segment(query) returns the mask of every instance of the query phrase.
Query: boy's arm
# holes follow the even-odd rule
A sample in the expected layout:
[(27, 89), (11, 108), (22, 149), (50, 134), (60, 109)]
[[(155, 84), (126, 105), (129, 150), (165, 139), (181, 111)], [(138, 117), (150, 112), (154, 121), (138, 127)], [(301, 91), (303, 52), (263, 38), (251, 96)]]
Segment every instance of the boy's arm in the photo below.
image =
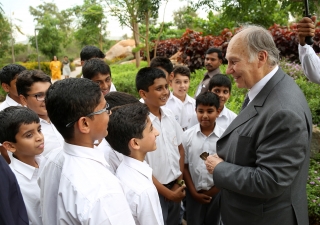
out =
[(179, 150), (180, 158), (179, 162), (181, 174), (177, 179), (178, 181), (183, 179), (183, 173), (185, 165), (184, 163), (185, 157), (185, 152), (182, 144), (181, 143), (178, 147)]
[(219, 190), (216, 186), (212, 186), (209, 190), (203, 192), (203, 194), (207, 195), (212, 197), (219, 193), (220, 189)]
[(187, 187), (192, 197), (197, 201), (202, 204), (205, 204), (210, 203), (211, 199), (212, 199), (211, 197), (207, 195), (202, 193), (198, 193), (193, 183), (189, 170), (189, 164), (185, 164), (184, 168), (184, 172), (183, 174), (185, 181)]
[(185, 196), (185, 192), (184, 190), (185, 186), (178, 187), (175, 191), (169, 189), (162, 184), (153, 176), (152, 175), (152, 179), (155, 186), (158, 192), (159, 193), (165, 197), (167, 199), (176, 202), (180, 202)]

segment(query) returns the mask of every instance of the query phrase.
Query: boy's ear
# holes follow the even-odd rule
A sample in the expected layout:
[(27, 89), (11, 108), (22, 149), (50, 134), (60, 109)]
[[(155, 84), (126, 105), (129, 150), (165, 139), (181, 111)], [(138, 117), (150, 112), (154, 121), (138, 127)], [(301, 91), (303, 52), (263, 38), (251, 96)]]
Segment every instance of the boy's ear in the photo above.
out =
[(128, 144), (129, 146), (130, 151), (131, 149), (134, 150), (139, 150), (140, 149), (139, 140), (135, 139), (137, 138), (132, 138), (129, 142)]
[(16, 150), (16, 148), (14, 144), (14, 143), (7, 141), (6, 141), (2, 143), (3, 147), (8, 151), (12, 152), (13, 154)]
[(146, 94), (144, 90), (140, 89), (139, 92), (138, 92), (141, 98), (144, 99), (146, 98)]
[(27, 102), (26, 97), (20, 94), (19, 96), (21, 104), (23, 105), (21, 106), (27, 106)]
[(1, 85), (3, 89), (5, 92), (9, 92), (9, 85), (5, 83), (2, 83)]
[(77, 129), (78, 129), (80, 133), (88, 134), (90, 131), (90, 122), (87, 117), (81, 117), (76, 123)]

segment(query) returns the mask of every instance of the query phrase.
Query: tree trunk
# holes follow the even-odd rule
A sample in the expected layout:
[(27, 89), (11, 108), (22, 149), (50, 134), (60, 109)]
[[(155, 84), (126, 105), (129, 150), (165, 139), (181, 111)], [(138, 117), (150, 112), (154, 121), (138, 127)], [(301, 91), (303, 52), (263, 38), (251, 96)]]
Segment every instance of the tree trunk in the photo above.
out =
[(146, 50), (147, 62), (149, 68), (150, 65), (150, 57), (149, 42), (149, 12), (148, 10), (145, 14), (146, 30), (146, 37), (145, 42)]
[[(133, 18), (133, 23), (132, 21), (133, 27), (133, 34), (135, 42), (136, 49), (137, 48), (138, 48), (140, 43), (139, 38), (139, 30), (138, 23), (137, 23), (135, 18)], [(138, 50), (135, 54), (136, 64), (136, 68), (139, 68), (140, 66), (140, 50)]]
[(12, 30), (11, 32), (11, 46), (12, 50), (11, 48), (12, 52), (12, 63), (15, 63), (15, 59), (14, 48), (14, 41), (12, 33)]

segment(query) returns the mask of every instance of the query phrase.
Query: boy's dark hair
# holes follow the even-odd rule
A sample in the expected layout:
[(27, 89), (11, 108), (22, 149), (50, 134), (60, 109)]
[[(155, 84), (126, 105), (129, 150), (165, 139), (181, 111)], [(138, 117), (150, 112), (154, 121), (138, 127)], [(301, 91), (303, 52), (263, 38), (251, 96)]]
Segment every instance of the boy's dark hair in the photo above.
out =
[(197, 109), (198, 105), (210, 106), (214, 106), (217, 109), (219, 109), (220, 103), (219, 96), (214, 93), (210, 92), (204, 92), (206, 93), (199, 94), (196, 98), (196, 107)]
[(156, 68), (159, 67), (163, 68), (164, 70), (168, 72), (169, 75), (173, 70), (173, 65), (169, 58), (163, 57), (156, 57), (152, 59), (150, 63), (150, 67)]
[(135, 97), (134, 96), (124, 92), (110, 92), (104, 96), (105, 99), (109, 105), (110, 109), (114, 108), (112, 107), (120, 106), (128, 104), (137, 103), (140, 101)]
[(184, 66), (175, 66), (172, 72), (173, 72), (174, 77), (178, 74), (185, 76), (187, 76), (190, 80), (190, 71), (188, 67)]
[(139, 70), (136, 76), (136, 88), (139, 93), (139, 90), (143, 90), (147, 92), (149, 91), (148, 88), (154, 84), (154, 80), (159, 78), (163, 78), (166, 79), (166, 75), (165, 74), (161, 69), (149, 67), (146, 67)]
[(117, 151), (127, 156), (130, 155), (131, 152), (128, 146), (129, 141), (133, 138), (139, 138), (139, 139), (143, 138), (143, 132), (146, 126), (146, 122), (149, 114), (149, 108), (144, 104), (139, 102), (137, 103), (124, 105), (115, 109), (112, 113), (109, 120), (108, 127), (108, 135), (106, 139), (112, 148)]
[(221, 74), (216, 74), (210, 79), (209, 84), (209, 89), (207, 90), (211, 91), (212, 89), (213, 88), (218, 86), (219, 87), (225, 87), (229, 88), (229, 92), (231, 92), (232, 86), (231, 80), (230, 79), (227, 75)]
[(0, 111), (0, 143), (7, 141), (11, 142), (16, 143), (16, 136), (19, 131), (21, 125), (24, 124), (40, 123), (39, 117), (35, 112), (28, 108), (20, 106), (10, 106), (10, 107), (4, 109), (4, 110)]
[(25, 70), (26, 70), (26, 68), (18, 64), (11, 64), (4, 66), (0, 71), (0, 80), (1, 84), (4, 83), (9, 85), (10, 87), (10, 82), (15, 79), (18, 74)]
[(82, 68), (83, 77), (91, 80), (94, 76), (98, 75), (99, 73), (105, 75), (110, 74), (110, 78), (111, 76), (111, 72), (110, 67), (101, 59), (97, 58), (93, 58), (86, 61), (85, 62)]
[(49, 82), (51, 85), (51, 80), (50, 76), (49, 76), (42, 71), (40, 70), (25, 70), (21, 72), (17, 78), (16, 86), (18, 94), (20, 95), (27, 96), (27, 94), (30, 90), (32, 85), (36, 82)]
[[(78, 119), (91, 113), (94, 112), (95, 108), (100, 104), (101, 95), (101, 91), (99, 85), (88, 79), (66, 79), (55, 82), (49, 89), (46, 94), (45, 102), (48, 115), (50, 119), (65, 140), (68, 140), (74, 137), (74, 123), (70, 127), (66, 127), (67, 124), (74, 121), (77, 122)], [(89, 118), (93, 118), (93, 116)]]
[(93, 58), (105, 58), (105, 54), (98, 48), (94, 46), (86, 45), (88, 46), (83, 47), (80, 53), (80, 57), (81, 61), (85, 61), (90, 59)]
[(206, 55), (207, 54), (217, 53), (218, 54), (218, 58), (222, 60), (223, 60), (222, 53), (222, 51), (220, 49), (216, 48), (210, 48), (206, 51)]

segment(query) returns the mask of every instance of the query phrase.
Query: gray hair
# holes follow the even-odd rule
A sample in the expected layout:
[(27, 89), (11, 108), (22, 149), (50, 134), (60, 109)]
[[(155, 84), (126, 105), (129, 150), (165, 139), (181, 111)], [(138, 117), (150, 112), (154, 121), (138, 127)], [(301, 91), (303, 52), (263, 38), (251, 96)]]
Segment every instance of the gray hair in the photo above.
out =
[(262, 27), (254, 25), (246, 25), (240, 32), (245, 31), (243, 35), (244, 35), (244, 41), (246, 41), (248, 46), (249, 62), (252, 62), (254, 58), (255, 58), (260, 51), (266, 51), (268, 54), (268, 63), (270, 66), (274, 66), (278, 64), (279, 60), (279, 55), (280, 51), (277, 48), (274, 41), (272, 36), (269, 31)]

